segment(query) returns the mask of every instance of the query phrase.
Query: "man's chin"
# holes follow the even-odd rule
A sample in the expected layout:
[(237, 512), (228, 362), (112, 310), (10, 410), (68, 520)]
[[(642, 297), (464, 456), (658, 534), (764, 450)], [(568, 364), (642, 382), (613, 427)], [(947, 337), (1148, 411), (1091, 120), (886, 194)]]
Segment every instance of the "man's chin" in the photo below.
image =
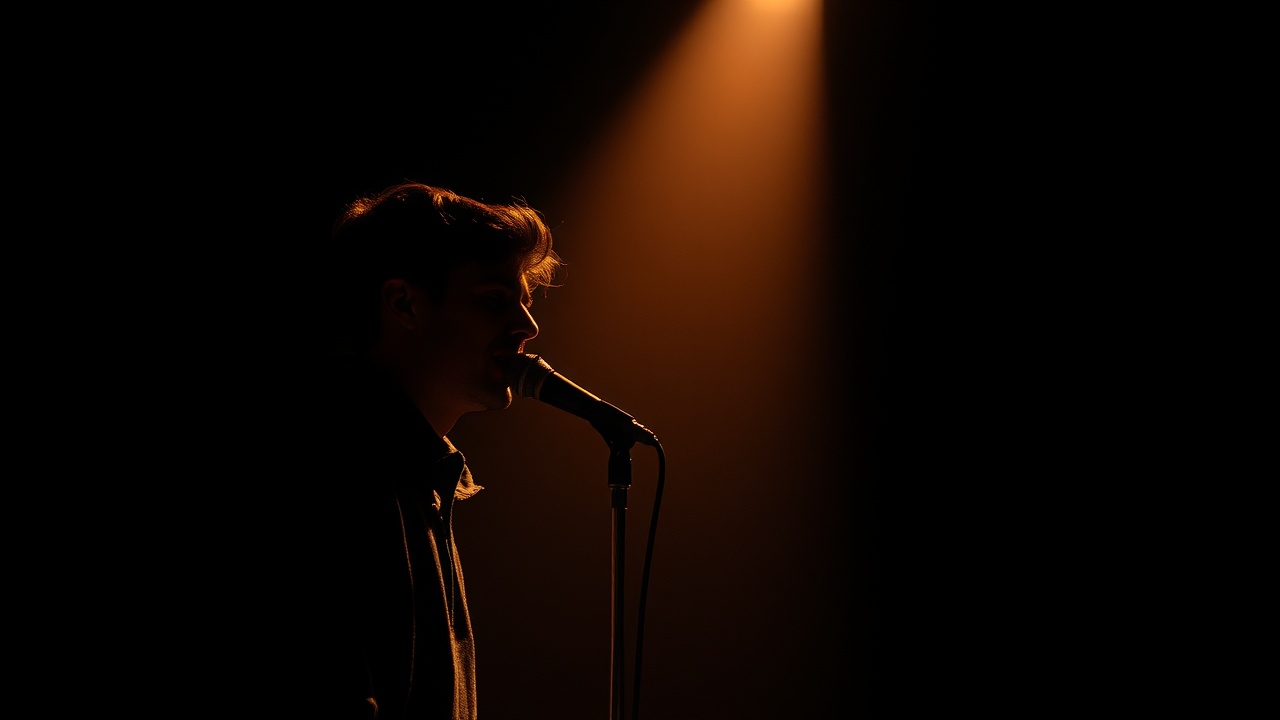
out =
[(513, 403), (513, 395), (509, 387), (504, 385), (501, 389), (490, 394), (488, 402), (486, 402), (486, 409), (491, 410), (504, 410), (510, 407)]
[(502, 400), (499, 405), (493, 409), (504, 410), (510, 407), (513, 403), (513, 395), (508, 387), (502, 395)]

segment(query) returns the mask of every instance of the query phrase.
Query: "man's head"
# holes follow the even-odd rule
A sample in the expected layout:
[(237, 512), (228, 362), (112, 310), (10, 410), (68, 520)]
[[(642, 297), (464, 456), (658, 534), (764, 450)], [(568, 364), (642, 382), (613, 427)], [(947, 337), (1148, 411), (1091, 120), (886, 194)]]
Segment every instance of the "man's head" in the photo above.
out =
[(500, 365), (501, 357), (517, 353), (539, 332), (529, 309), (534, 289), (551, 286), (562, 261), (552, 249), (552, 233), (539, 213), (519, 200), (507, 205), (480, 202), (437, 187), (408, 182), (351, 203), (335, 225), (330, 258), (338, 290), (339, 314), (351, 350), (395, 372), (439, 432), (444, 433), (460, 413), (504, 406), (511, 400)]
[(531, 291), (551, 285), (562, 262), (552, 248), (552, 232), (539, 213), (518, 200), (508, 204), (487, 203), (460, 196), (452, 191), (419, 183), (403, 183), (350, 203), (336, 223), (332, 235), (330, 265), (336, 275), (337, 299), (344, 337), (357, 355), (369, 350), (382, 328), (377, 309), (380, 285), (390, 278), (401, 278), (419, 285), (435, 300), (442, 300), (449, 272), (458, 267), (472, 262), (494, 265), (517, 261)]

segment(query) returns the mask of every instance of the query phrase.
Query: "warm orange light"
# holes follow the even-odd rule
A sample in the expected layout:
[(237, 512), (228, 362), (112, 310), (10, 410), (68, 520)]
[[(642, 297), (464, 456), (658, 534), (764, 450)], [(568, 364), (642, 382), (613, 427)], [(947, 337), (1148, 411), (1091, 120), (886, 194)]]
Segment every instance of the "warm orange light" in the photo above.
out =
[[(772, 556), (783, 547), (802, 547), (796, 557), (824, 552), (819, 528), (838, 526), (847, 515), (837, 502), (804, 499), (807, 484), (828, 471), (840, 448), (832, 446), (833, 358), (821, 351), (841, 329), (834, 318), (826, 252), (828, 200), (820, 3), (816, 0), (709, 0), (699, 9), (563, 190), (556, 239), (569, 264), (566, 284), (556, 290), (555, 310), (543, 307), (547, 338), (536, 341), (564, 367), (589, 369), (593, 391), (633, 414), (656, 432), (671, 460), (658, 541), (663, 548), (682, 548), (681, 558), (662, 554), (663, 572), (676, 574), (681, 593), (694, 592), (710, 615), (677, 611), (666, 596), (668, 615), (651, 618), (650, 625), (687, 637), (741, 634), (716, 625), (745, 621), (718, 609), (750, 603), (751, 613), (780, 618), (793, 614), (788, 599), (814, 581), (795, 557)], [(668, 635), (651, 637), (648, 658), (679, 653), (692, 667), (715, 668), (716, 682), (731, 685), (770, 674), (750, 655), (708, 645), (661, 645)], [(651, 688), (663, 688), (646, 699), (655, 716), (676, 717), (669, 705), (691, 681), (659, 663), (645, 670)], [(643, 527), (654, 476), (652, 453), (635, 451), (636, 525)], [(600, 453), (588, 453), (575, 473), (594, 478), (603, 470)], [(743, 707), (723, 714), (740, 716), (759, 709)], [(760, 592), (760, 581), (787, 591)], [(740, 699), (753, 696), (749, 687), (736, 687)], [(750, 552), (738, 550), (734, 538), (750, 543)], [(794, 653), (780, 647), (769, 655), (782, 658)], [(787, 537), (788, 543), (773, 545), (768, 536)], [(727, 548), (736, 550), (707, 555), (707, 548)], [(701, 681), (686, 692), (704, 693)]]
[[(620, 383), (655, 405), (649, 417), (667, 415), (689, 433), (689, 442), (706, 445), (710, 428), (726, 431), (775, 423), (778, 416), (791, 414), (782, 395), (722, 418), (723, 402), (691, 408), (663, 407), (688, 395), (739, 396), (751, 372), (754, 384), (805, 370), (807, 359), (794, 356), (793, 349), (807, 345), (824, 313), (814, 278), (824, 263), (819, 253), (826, 212), (825, 135), (821, 65), (821, 8), (818, 0), (712, 0), (703, 5), (614, 122), (566, 190), (566, 224), (557, 231), (570, 259), (570, 281), (563, 290), (592, 301), (568, 304), (580, 315), (566, 321), (567, 327), (586, 328), (579, 351), (587, 356), (606, 347), (611, 356), (582, 366), (617, 368)], [(749, 353), (751, 365), (728, 362), (711, 377), (700, 376), (682, 357), (733, 356)], [(618, 358), (653, 369), (654, 388), (640, 388)]]

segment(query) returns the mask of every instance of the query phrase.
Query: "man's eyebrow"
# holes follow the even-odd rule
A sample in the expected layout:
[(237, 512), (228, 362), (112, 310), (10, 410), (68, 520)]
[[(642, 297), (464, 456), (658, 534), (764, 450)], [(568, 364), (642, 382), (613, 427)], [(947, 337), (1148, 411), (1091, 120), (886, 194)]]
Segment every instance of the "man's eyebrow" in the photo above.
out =
[(518, 279), (514, 280), (503, 277), (492, 276), (494, 277), (482, 277), (477, 279), (476, 286), (481, 289), (489, 289), (494, 287), (498, 287), (519, 294), (525, 292), (525, 284)]
[(505, 276), (486, 276), (478, 279), (476, 285), (476, 291), (485, 292), (496, 288), (500, 288), (520, 298), (522, 303), (527, 307), (531, 307), (533, 303), (533, 298), (531, 290), (523, 277), (516, 279), (511, 279)]

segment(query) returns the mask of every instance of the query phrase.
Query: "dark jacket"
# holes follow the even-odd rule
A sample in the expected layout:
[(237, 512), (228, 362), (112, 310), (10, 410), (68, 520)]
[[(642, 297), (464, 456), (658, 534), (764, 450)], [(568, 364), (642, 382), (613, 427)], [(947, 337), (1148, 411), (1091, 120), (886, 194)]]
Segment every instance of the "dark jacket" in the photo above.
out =
[[(312, 541), (299, 551), (316, 551), (314, 569), (317, 609), (314, 656), (302, 660), (316, 672), (307, 684), (325, 717), (372, 718), (383, 720), (450, 720), (476, 717), (475, 654), (462, 570), (450, 522), (455, 502), (478, 493), (462, 454), (435, 432), (414, 405), (390, 383), (368, 368), (352, 365), (337, 371), (337, 391), (313, 422), (317, 438), (315, 480), (301, 492), (316, 493)], [(317, 706), (308, 699), (305, 703), (313, 712)]]

